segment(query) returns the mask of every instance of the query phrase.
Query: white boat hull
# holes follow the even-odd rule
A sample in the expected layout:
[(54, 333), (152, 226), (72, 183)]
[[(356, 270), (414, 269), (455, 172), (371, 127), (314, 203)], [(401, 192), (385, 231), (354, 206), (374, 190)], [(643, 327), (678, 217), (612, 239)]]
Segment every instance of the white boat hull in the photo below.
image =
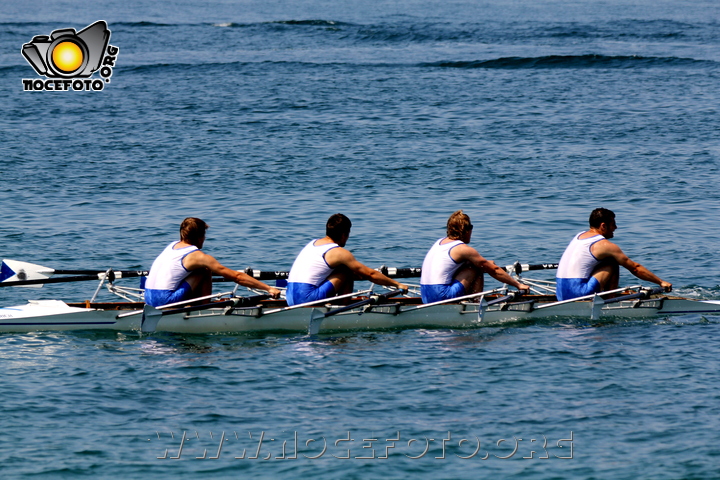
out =
[[(621, 302), (603, 306), (593, 314), (593, 303), (587, 300), (544, 307), (547, 303), (518, 303), (490, 307), (482, 311), (478, 303), (447, 304), (418, 309), (413, 306), (403, 306), (399, 303), (375, 306), (363, 313), (362, 308), (328, 317), (321, 321), (319, 333), (416, 328), (449, 328), (466, 329), (522, 321), (534, 321), (556, 317), (603, 318), (647, 318), (686, 314), (707, 315), (720, 315), (720, 300), (701, 301), (678, 298), (666, 298)], [(265, 314), (270, 309), (263, 307), (235, 309), (226, 315), (225, 309), (219, 308), (162, 316), (155, 331), (198, 334), (211, 333), (280, 332), (307, 333), (313, 313), (328, 311), (328, 307), (314, 309), (310, 307)], [(57, 300), (31, 302), (21, 306), (0, 308), (0, 332), (62, 331), (67, 330), (100, 330), (139, 331), (142, 319), (142, 314), (127, 315), (128, 311), (74, 307)]]

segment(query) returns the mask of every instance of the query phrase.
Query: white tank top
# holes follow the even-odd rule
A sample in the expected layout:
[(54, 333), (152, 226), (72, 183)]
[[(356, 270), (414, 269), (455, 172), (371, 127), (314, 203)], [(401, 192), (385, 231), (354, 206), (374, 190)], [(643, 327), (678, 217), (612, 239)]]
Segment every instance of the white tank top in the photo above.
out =
[(315, 239), (305, 246), (295, 260), (288, 276), (288, 282), (297, 283), (305, 283), (318, 286), (331, 274), (334, 269), (329, 266), (325, 259), (325, 254), (330, 250), (339, 246), (338, 244), (332, 243), (316, 246), (313, 244), (319, 239)]
[(175, 290), (180, 284), (190, 273), (182, 264), (183, 257), (199, 249), (195, 246), (190, 246), (177, 249), (172, 248), (180, 242), (173, 242), (167, 246), (163, 252), (156, 258), (152, 265), (145, 284), (145, 289), (162, 290)]
[(456, 246), (465, 243), (460, 240), (451, 241), (445, 244), (440, 244), (447, 236), (438, 240), (431, 248), (428, 252), (422, 264), (421, 277), (421, 285), (448, 285), (452, 283), (455, 274), (464, 262), (457, 263), (450, 255), (450, 250)]
[(587, 279), (591, 276), (593, 269), (601, 262), (590, 252), (590, 247), (595, 243), (605, 238), (601, 235), (597, 235), (583, 239), (579, 239), (579, 236), (586, 232), (581, 232), (575, 236), (566, 249), (560, 261), (556, 277), (561, 278)]

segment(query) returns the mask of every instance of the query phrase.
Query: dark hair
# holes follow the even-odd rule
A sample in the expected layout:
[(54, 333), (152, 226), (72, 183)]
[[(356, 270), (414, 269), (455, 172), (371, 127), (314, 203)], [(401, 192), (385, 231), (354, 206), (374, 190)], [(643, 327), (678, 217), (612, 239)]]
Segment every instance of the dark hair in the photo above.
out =
[(458, 239), (463, 238), (464, 234), (472, 230), (472, 225), (468, 215), (464, 214), (462, 210), (458, 210), (449, 217), (447, 224), (447, 236), (452, 239)]
[(603, 208), (597, 208), (591, 212), (589, 219), (589, 226), (592, 228), (599, 228), (602, 223), (610, 224), (615, 218), (615, 214), (610, 210)]
[(330, 237), (334, 242), (338, 243), (344, 235), (349, 235), (352, 224), (348, 217), (340, 213), (336, 213), (329, 218), (326, 224), (326, 236)]
[(180, 237), (182, 241), (192, 245), (198, 246), (201, 241), (204, 238), (206, 230), (210, 227), (201, 219), (193, 217), (188, 217), (183, 220), (180, 227)]

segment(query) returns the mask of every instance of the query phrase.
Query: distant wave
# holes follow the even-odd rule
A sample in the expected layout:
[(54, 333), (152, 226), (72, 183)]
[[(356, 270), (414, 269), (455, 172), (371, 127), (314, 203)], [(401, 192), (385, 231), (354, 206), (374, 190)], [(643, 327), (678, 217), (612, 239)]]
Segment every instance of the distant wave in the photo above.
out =
[(216, 27), (231, 27), (245, 28), (257, 26), (287, 25), (290, 26), (310, 26), (333, 27), (352, 25), (348, 23), (337, 21), (317, 19), (313, 20), (282, 20), (266, 22), (254, 23), (219, 22), (211, 24)]
[(322, 20), (319, 19), (315, 20), (286, 20), (280, 21), (268, 22), (266, 23), (271, 23), (293, 25), (301, 25), (324, 26), (332, 26), (347, 25), (351, 25), (351, 24), (343, 22), (327, 20)]
[(181, 24), (176, 24), (162, 23), (146, 21), (138, 21), (136, 22), (113, 22), (108, 25), (111, 28), (118, 26), (135, 27), (170, 27), (179, 25)]
[[(630, 39), (647, 39), (655, 41), (672, 41), (678, 39), (714, 44), (720, 41), (717, 22), (687, 24), (682, 22), (629, 20), (618, 22), (582, 23), (576, 22), (533, 22), (527, 23), (482, 21), (457, 23), (408, 20), (384, 23), (357, 24), (324, 18), (269, 20), (257, 22), (239, 22), (232, 18), (211, 23), (204, 22), (190, 23), (169, 23), (140, 20), (127, 22), (110, 22), (110, 28), (211, 27), (246, 28), (257, 29), (261, 36), (264, 30), (282, 29), (291, 32), (331, 35), (341, 34), (341, 40), (362, 43), (416, 43), (457, 42), (499, 44), (510, 44), (541, 41), (558, 42), (575, 39), (582, 41), (590, 41), (594, 39), (626, 41)], [(0, 22), (0, 28), (32, 28), (41, 31), (70, 26), (84, 27), (74, 21), (69, 22)]]
[[(228, 21), (226, 22), (218, 22), (210, 24), (206, 23), (166, 23), (140, 20), (128, 22), (127, 21), (113, 22), (108, 22), (110, 26), (150, 27), (157, 26), (201, 26), (205, 25), (246, 27), (250, 26), (279, 24), (284, 25), (311, 26), (331, 26), (354, 25), (350, 23), (339, 21), (318, 19), (296, 20), (291, 19), (289, 20), (282, 20), (248, 23)], [(0, 27), (4, 27), (8, 26), (12, 27), (33, 26), (49, 26), (54, 29), (59, 24), (82, 24), (82, 22), (68, 21), (59, 20), (55, 22), (38, 22), (34, 21), (28, 22), (0, 22)]]
[[(157, 71), (184, 71), (201, 66), (206, 69), (235, 67), (245, 65), (273, 65), (282, 66), (301, 65), (320, 68), (331, 65), (361, 66), (368, 69), (393, 67), (418, 68), (497, 69), (541, 69), (608, 68), (617, 69), (648, 68), (699, 67), (706, 66), (717, 67), (718, 62), (686, 58), (664, 57), (616, 56), (591, 55), (565, 56), (554, 55), (539, 57), (511, 57), (473, 61), (446, 61), (423, 63), (361, 63), (316, 62), (269, 60), (254, 62), (231, 60), (224, 62), (169, 62), (134, 65), (125, 63), (121, 68), (124, 74)], [(0, 67), (0, 72), (7, 72), (20, 67), (27, 71), (27, 65)]]
[[(0, 22), (0, 28), (5, 27), (25, 27), (29, 26), (33, 27), (37, 26), (41, 27), (45, 27), (51, 30), (58, 28), (76, 27), (78, 28), (82, 28), (88, 25), (88, 23), (72, 21), (64, 21), (60, 20), (55, 22)], [(134, 22), (108, 22), (111, 31), (115, 27), (119, 26), (140, 27), (153, 27), (157, 26), (164, 27), (181, 25), (185, 26), (188, 24), (179, 24), (161, 23), (145, 21), (138, 21)]]
[(621, 56), (611, 56), (591, 54), (584, 55), (555, 55), (536, 57), (508, 57), (488, 60), (468, 61), (445, 61), (419, 64), (420, 66), (449, 68), (472, 69), (476, 68), (497, 69), (582, 68), (619, 68), (684, 67), (703, 64), (714, 63), (710, 61), (687, 58), (667, 57)]
[(0, 66), (0, 74), (8, 74), (16, 71), (20, 74), (24, 74), (27, 78), (31, 78), (36, 75), (34, 71), (28, 64), (27, 62), (21, 63), (22, 59), (15, 65)]

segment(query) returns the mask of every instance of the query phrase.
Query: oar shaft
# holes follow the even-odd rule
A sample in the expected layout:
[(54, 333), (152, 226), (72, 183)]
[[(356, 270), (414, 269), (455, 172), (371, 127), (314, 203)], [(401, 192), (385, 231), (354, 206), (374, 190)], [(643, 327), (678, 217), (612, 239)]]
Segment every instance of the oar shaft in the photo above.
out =
[(516, 292), (512, 292), (507, 295), (498, 298), (487, 302), (487, 306), (495, 305), (496, 304), (509, 302), (513, 300), (517, 297), (523, 294), (519, 291)]
[(643, 290), (637, 293), (624, 295), (609, 299), (604, 301), (604, 304), (608, 304), (615, 303), (628, 300), (637, 299), (644, 299), (656, 294), (664, 293), (664, 289), (661, 287), (657, 287), (652, 289), (647, 290)]
[[(83, 271), (88, 274), (65, 277), (57, 277), (10, 281), (0, 282), (0, 287), (39, 285), (55, 283), (63, 283), (83, 281), (101, 280), (106, 277), (107, 271)], [(107, 277), (111, 283), (120, 278), (140, 277), (145, 275), (149, 272), (141, 271), (110, 271)], [(81, 270), (77, 271), (69, 270), (67, 271), (59, 271), (63, 273), (76, 272), (84, 272)]]
[(211, 303), (173, 309), (161, 310), (163, 316), (168, 315), (191, 312), (195, 311), (206, 310), (212, 308), (220, 308), (233, 305), (234, 301), (230, 300), (224, 301)]
[[(406, 278), (421, 277), (421, 269), (409, 267), (407, 268), (400, 268), (383, 266), (375, 270), (382, 273), (389, 278)], [(290, 272), (284, 271), (264, 271), (252, 268), (248, 268), (243, 271), (248, 275), (259, 280), (287, 280)], [(223, 277), (213, 278), (213, 282), (219, 282), (226, 281)]]
[[(98, 270), (54, 270), (53, 274), (81, 275), (91, 275), (93, 274), (98, 275), (106, 273), (107, 270), (100, 271)], [(129, 278), (134, 277), (147, 276), (149, 272), (147, 271), (119, 270), (112, 270), (116, 277), (117, 278)]]
[(25, 280), (21, 280), (9, 282), (0, 282), (0, 287), (26, 286), (31, 285), (39, 285), (53, 283), (65, 283), (69, 282), (98, 280), (99, 279), (98, 275), (84, 275), (82, 276), (64, 277), (39, 279)]
[(403, 290), (399, 289), (393, 291), (378, 295), (371, 295), (368, 299), (364, 300), (342, 307), (329, 311), (324, 314), (325, 317), (345, 312), (356, 308), (361, 306), (370, 305), (374, 305), (383, 300), (386, 300), (394, 296), (402, 294)]

